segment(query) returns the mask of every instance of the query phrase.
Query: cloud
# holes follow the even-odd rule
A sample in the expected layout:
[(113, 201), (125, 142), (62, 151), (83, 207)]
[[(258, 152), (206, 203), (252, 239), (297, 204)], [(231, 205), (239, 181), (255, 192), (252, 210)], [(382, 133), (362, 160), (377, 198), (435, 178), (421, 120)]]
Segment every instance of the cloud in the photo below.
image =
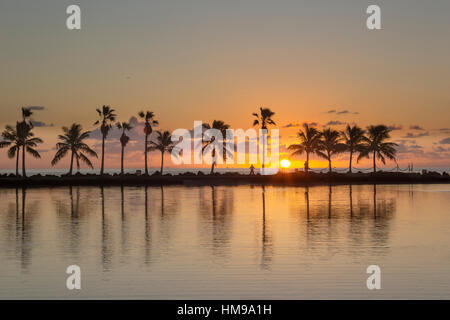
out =
[(285, 128), (294, 128), (302, 126), (298, 123), (289, 123), (286, 125), (282, 127)]
[(426, 130), (418, 125), (412, 125), (408, 128), (411, 130), (416, 130), (421, 131)]
[(343, 125), (346, 123), (339, 121), (330, 121), (323, 126), (341, 125)]
[(347, 114), (350, 112), (347, 110), (343, 110), (336, 113), (339, 115), (343, 114)]
[(54, 127), (54, 124), (53, 123), (49, 124), (47, 124), (43, 122), (34, 120), (30, 120), (30, 121), (34, 127)]
[(45, 108), (44, 106), (27, 106), (29, 107), (25, 107), (28, 109), (37, 111), (42, 110), (46, 109)]
[(429, 132), (424, 132), (426, 133), (421, 133), (415, 134), (411, 133), (407, 133), (403, 138), (408, 138), (406, 139), (413, 138), (418, 138), (422, 137), (429, 136)]
[(390, 130), (393, 131), (398, 130), (402, 130), (403, 128), (403, 126), (401, 125), (394, 124), (390, 126), (388, 126), (389, 131)]
[(450, 144), (450, 137), (448, 138), (443, 139), (438, 142), (440, 144)]
[(441, 153), (446, 152), (450, 152), (450, 146), (449, 148), (445, 148), (441, 146), (438, 146), (433, 149), (435, 153), (436, 152)]
[(337, 110), (333, 109), (326, 112), (326, 113), (330, 114), (331, 113), (336, 113), (336, 111)]
[(353, 112), (354, 115), (359, 115), (361, 113), (357, 112)]
[(422, 154), (424, 151), (423, 152), (423, 147), (415, 143), (415, 141), (401, 140), (399, 141), (397, 141), (398, 146), (396, 148), (397, 152), (402, 154), (413, 153), (417, 154), (418, 153)]

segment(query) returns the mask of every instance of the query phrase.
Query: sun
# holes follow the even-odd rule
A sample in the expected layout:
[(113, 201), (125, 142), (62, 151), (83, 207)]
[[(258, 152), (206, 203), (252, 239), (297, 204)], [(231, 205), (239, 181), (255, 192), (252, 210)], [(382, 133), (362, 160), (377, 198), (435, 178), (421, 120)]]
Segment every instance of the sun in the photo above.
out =
[(291, 162), (287, 159), (282, 159), (280, 162), (281, 167), (285, 168), (289, 168), (291, 164)]

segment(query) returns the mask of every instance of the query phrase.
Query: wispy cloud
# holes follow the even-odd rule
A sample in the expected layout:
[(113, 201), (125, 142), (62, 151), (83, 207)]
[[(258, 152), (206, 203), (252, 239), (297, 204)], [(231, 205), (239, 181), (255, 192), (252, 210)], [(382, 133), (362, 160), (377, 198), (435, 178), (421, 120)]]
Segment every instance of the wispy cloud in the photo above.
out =
[(418, 125), (412, 125), (408, 128), (411, 130), (416, 130), (421, 131), (426, 130)]
[(406, 139), (414, 138), (418, 138), (422, 137), (429, 136), (429, 132), (426, 132), (422, 133), (415, 134), (411, 133), (407, 133), (403, 138), (408, 138)]
[(444, 145), (449, 144), (450, 144), (450, 137), (448, 138), (443, 139), (438, 142), (440, 144), (446, 144)]
[(393, 131), (398, 130), (402, 130), (403, 128), (403, 126), (401, 125), (394, 124), (390, 126), (388, 126), (388, 130), (389, 129)]

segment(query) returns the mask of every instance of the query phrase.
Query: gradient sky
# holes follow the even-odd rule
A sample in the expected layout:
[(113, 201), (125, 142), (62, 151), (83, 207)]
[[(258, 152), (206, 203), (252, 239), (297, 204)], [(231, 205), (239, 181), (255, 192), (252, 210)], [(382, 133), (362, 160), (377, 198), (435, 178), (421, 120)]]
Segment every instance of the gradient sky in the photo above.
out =
[[(48, 168), (60, 127), (77, 121), (89, 130), (96, 119), (95, 108), (107, 103), (116, 109), (120, 120), (127, 121), (141, 109), (154, 111), (163, 129), (192, 128), (194, 119), (209, 122), (215, 119), (222, 119), (234, 128), (250, 128), (252, 123), (251, 114), (260, 106), (269, 107), (276, 112), (275, 120), (281, 131), (283, 145), (295, 142), (296, 125), (306, 122), (316, 122), (320, 128), (333, 120), (337, 129), (343, 129), (343, 124), (355, 122), (362, 126), (382, 123), (401, 129), (393, 131), (393, 140), (400, 144), (399, 157), (401, 166), (412, 161), (418, 166), (450, 166), (450, 2), (446, 0), (421, 1), (411, 0), (372, 1), (349, 0), (281, 1), (251, 0), (191, 0), (187, 1), (109, 0), (72, 1), (44, 0), (36, 1), (2, 0), (0, 4), (0, 93), (1, 126), (16, 123), (21, 106), (44, 106), (44, 110), (36, 111), (33, 119), (44, 123), (35, 132), (46, 141), (40, 148), (43, 160), (30, 160), (28, 167)], [(382, 10), (382, 31), (369, 31), (366, 27), (366, 9), (369, 4), (379, 4)], [(71, 4), (79, 4), (82, 11), (82, 31), (66, 30), (66, 7)], [(142, 167), (142, 143), (139, 130), (130, 145), (127, 162), (130, 167)], [(119, 167), (118, 149), (110, 141), (106, 167)], [(7, 159), (5, 150), (0, 150), (0, 168), (14, 168), (14, 160)], [(337, 164), (347, 165), (344, 155)], [(151, 164), (157, 165), (159, 161), (155, 155)], [(59, 167), (68, 166), (65, 160)]]

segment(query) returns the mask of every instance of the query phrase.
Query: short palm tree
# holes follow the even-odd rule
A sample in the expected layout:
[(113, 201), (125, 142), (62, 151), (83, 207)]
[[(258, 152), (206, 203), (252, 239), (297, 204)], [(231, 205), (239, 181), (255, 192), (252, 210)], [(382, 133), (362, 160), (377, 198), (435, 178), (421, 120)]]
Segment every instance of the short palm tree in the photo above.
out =
[[(227, 149), (226, 142), (226, 131), (230, 126), (223, 121), (219, 120), (214, 120), (212, 124), (205, 124), (202, 126), (206, 129), (215, 129), (220, 131), (222, 136), (222, 141), (217, 141), (217, 143), (222, 143), (222, 156), (224, 160), (226, 160), (227, 154), (231, 156), (231, 152)], [(214, 143), (216, 143), (214, 135), (213, 137), (207, 137), (207, 141), (203, 141), (202, 153), (209, 147)], [(216, 162), (216, 148), (214, 147), (211, 152), (212, 160), (212, 164), (210, 174), (213, 174)], [(205, 137), (205, 133), (203, 136)]]
[(12, 158), (16, 157), (16, 176), (19, 176), (19, 157), (21, 145), (21, 142), (18, 136), (17, 128), (18, 124), (17, 122), (15, 129), (11, 126), (7, 125), (1, 135), (3, 141), (0, 142), (0, 148), (4, 148), (9, 147), (8, 152), (8, 158)]
[(158, 125), (158, 121), (154, 119), (155, 115), (154, 112), (150, 111), (140, 111), (138, 114), (140, 118), (144, 119), (145, 123), (144, 129), (145, 139), (144, 153), (145, 161), (145, 174), (148, 175), (148, 138), (151, 134), (153, 130), (152, 126)]
[(120, 137), (121, 149), (121, 173), (123, 176), (124, 172), (124, 154), (125, 148), (128, 143), (130, 139), (130, 137), (126, 135), (126, 131), (129, 131), (134, 128), (128, 123), (126, 122), (119, 123), (116, 124), (116, 125), (118, 129), (122, 130), (122, 133)]
[(319, 147), (316, 153), (321, 157), (328, 160), (329, 168), (329, 172), (332, 173), (332, 156), (338, 153), (343, 153), (346, 149), (346, 145), (340, 142), (340, 134), (338, 131), (328, 128), (323, 130), (321, 134), (321, 138), (319, 142)]
[(262, 168), (264, 168), (265, 164), (266, 145), (266, 141), (265, 137), (267, 133), (267, 127), (270, 125), (276, 125), (276, 124), (272, 118), (275, 114), (276, 113), (272, 111), (268, 108), (264, 108), (260, 107), (260, 111), (258, 115), (258, 113), (253, 113), (252, 115), (257, 118), (255, 120), (254, 118), (253, 126), (255, 126), (260, 125), (263, 130), (263, 137), (264, 135), (263, 142), (263, 151), (262, 164)]
[(361, 152), (363, 149), (364, 144), (363, 144), (365, 137), (365, 131), (356, 125), (353, 126), (347, 125), (345, 130), (341, 132), (341, 136), (343, 139), (343, 141), (347, 147), (347, 151), (350, 153), (349, 162), (349, 173), (352, 173), (352, 162), (353, 154), (357, 152)]
[(399, 145), (395, 143), (385, 141), (390, 138), (390, 130), (387, 126), (383, 125), (379, 125), (375, 126), (371, 125), (372, 126), (367, 127), (367, 137), (364, 139), (363, 150), (359, 155), (358, 160), (369, 157), (370, 153), (372, 153), (373, 159), (373, 172), (376, 173), (376, 160), (377, 158), (382, 161), (383, 164), (385, 164), (387, 158), (391, 160), (395, 160), (396, 152), (398, 151), (394, 148)]
[(17, 123), (17, 132), (18, 138), (22, 147), (22, 176), (26, 178), (25, 157), (26, 153), (30, 154), (36, 158), (40, 158), (40, 154), (35, 148), (38, 144), (43, 143), (43, 140), (35, 136), (33, 132), (32, 133), (33, 126), (31, 123), (27, 123), (25, 120), (21, 122)]
[(289, 146), (288, 148), (292, 153), (292, 155), (300, 155), (306, 152), (305, 172), (309, 172), (309, 160), (310, 154), (316, 153), (318, 151), (321, 134), (316, 128), (309, 126), (306, 122), (303, 125), (304, 130), (299, 130), (298, 135), (300, 142), (299, 144), (294, 144)]
[(147, 150), (152, 151), (159, 150), (161, 153), (161, 175), (163, 175), (164, 157), (164, 153), (167, 152), (172, 152), (172, 151), (174, 147), (174, 142), (172, 142), (171, 136), (169, 131), (163, 131), (165, 132), (157, 131), (156, 132), (156, 141), (150, 141), (150, 146)]
[(93, 124), (95, 125), (99, 125), (100, 123), (100, 129), (102, 136), (102, 148), (101, 167), (100, 174), (103, 175), (104, 171), (104, 163), (105, 145), (105, 141), (109, 132), (111, 129), (114, 122), (116, 118), (115, 110), (110, 107), (111, 106), (103, 105), (101, 110), (97, 108), (96, 110), (99, 116), (99, 120), (98, 120)]
[(70, 128), (62, 127), (64, 134), (58, 136), (58, 140), (61, 140), (56, 145), (57, 151), (54, 157), (51, 162), (52, 166), (56, 165), (59, 161), (65, 157), (70, 150), (71, 154), (71, 159), (70, 164), (69, 175), (72, 175), (73, 169), (74, 160), (76, 160), (78, 170), (80, 166), (80, 160), (87, 164), (90, 168), (94, 168), (91, 162), (87, 156), (98, 157), (97, 153), (90, 148), (84, 141), (85, 139), (89, 138), (90, 131), (82, 132), (82, 126), (79, 124), (73, 123)]

